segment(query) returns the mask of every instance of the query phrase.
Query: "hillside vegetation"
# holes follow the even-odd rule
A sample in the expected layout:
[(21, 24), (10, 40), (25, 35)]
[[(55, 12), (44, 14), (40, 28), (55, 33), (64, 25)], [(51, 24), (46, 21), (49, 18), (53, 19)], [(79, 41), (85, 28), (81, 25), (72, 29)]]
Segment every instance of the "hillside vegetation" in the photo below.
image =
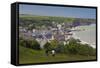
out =
[(95, 19), (91, 19), (79, 18), (75, 18), (63, 17), (49, 16), (41, 16), (31, 15), (33, 16), (27, 15), (20, 15), (19, 18), (19, 26), (28, 27), (35, 28), (43, 26), (47, 26), (45, 27), (51, 26), (51, 27), (55, 24), (53, 23), (57, 24), (62, 23), (66, 23), (66, 25), (70, 26), (68, 27), (73, 27), (81, 25), (88, 25), (92, 23), (95, 23)]
[[(95, 60), (96, 58), (96, 54), (95, 52), (96, 50), (90, 46), (88, 44), (84, 45), (77, 43), (75, 39), (71, 39), (73, 40), (70, 40), (70, 43), (65, 45), (64, 47), (62, 43), (61, 45), (56, 43), (52, 41), (51, 43), (48, 43), (44, 45), (44, 49), (40, 49), (38, 45), (38, 47), (35, 45), (39, 44), (34, 41), (32, 41), (32, 43), (26, 45), (27, 42), (29, 42), (28, 40), (25, 44), (25, 41), (24, 44), (22, 44), (23, 42), (18, 43), (20, 44), (19, 47), (19, 62), (20, 64), (35, 63), (41, 63), (50, 62), (54, 62), (69, 61), (75, 61), (90, 60)], [(51, 50), (49, 49), (54, 49), (56, 50), (56, 54), (54, 58), (50, 53), (48, 56), (45, 54), (45, 50)], [(57, 44), (56, 45), (56, 46), (53, 45)], [(34, 43), (36, 44), (33, 44)]]

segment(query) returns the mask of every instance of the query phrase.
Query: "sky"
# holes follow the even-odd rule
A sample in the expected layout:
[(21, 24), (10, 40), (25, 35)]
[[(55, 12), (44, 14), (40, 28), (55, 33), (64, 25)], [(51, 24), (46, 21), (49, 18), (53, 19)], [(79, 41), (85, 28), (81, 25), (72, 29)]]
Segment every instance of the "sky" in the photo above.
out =
[(72, 7), (63, 7), (51, 6), (47, 6), (33, 5), (20, 4), (19, 7), (19, 14), (29, 14), (34, 15), (47, 16), (56, 16), (67, 17), (80, 18), (91, 18), (95, 19), (96, 17), (96, 9), (92, 8), (86, 8)]

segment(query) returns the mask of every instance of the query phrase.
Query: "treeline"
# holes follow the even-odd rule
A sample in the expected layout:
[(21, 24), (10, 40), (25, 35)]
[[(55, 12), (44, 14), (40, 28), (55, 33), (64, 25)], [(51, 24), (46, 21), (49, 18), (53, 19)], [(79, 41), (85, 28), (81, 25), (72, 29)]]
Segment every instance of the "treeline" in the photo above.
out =
[(42, 26), (53, 26), (52, 22), (59, 23), (68, 23), (68, 25), (73, 26), (84, 25), (88, 25), (92, 23), (95, 23), (95, 19), (90, 19), (76, 18), (72, 18), (62, 17), (48, 16), (40, 16), (32, 15), (34, 16), (24, 15), (20, 15), (19, 18), (19, 26), (28, 27), (31, 25), (34, 29), (35, 28), (39, 26), (39, 27)]
[(77, 39), (71, 38), (68, 42), (67, 40), (67, 44), (64, 45), (63, 43), (60, 43), (56, 40), (51, 40), (51, 41), (46, 43), (43, 47), (43, 49), (41, 48), (39, 43), (35, 40), (27, 40), (20, 38), (19, 43), (19, 45), (24, 47), (29, 48), (36, 50), (48, 50), (49, 51), (53, 49), (55, 50), (57, 54), (61, 54), (59, 53), (64, 54), (75, 54), (82, 55), (91, 56), (95, 56), (96, 55), (96, 51), (95, 48), (93, 48), (87, 44), (81, 44), (79, 39)]

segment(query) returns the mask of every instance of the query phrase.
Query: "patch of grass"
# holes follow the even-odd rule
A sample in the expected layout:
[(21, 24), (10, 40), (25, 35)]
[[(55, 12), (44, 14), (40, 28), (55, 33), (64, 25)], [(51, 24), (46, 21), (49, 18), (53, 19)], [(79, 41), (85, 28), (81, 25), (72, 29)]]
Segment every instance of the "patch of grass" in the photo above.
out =
[(89, 56), (77, 55), (63, 54), (56, 54), (55, 57), (54, 57), (50, 55), (51, 56), (46, 56), (44, 50), (35, 50), (28, 48), (22, 47), (24, 46), (19, 46), (19, 64), (24, 64), (33, 63), (37, 63), (50, 62), (54, 62), (67, 61), (72, 61), (85, 60), (92, 60), (96, 59), (96, 56)]

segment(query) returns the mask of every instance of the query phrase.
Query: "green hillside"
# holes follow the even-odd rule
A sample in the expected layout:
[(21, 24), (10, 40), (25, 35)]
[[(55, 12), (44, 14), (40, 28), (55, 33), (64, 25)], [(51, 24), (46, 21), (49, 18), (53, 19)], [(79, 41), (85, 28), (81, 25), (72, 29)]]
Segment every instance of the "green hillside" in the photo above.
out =
[(89, 56), (75, 55), (71, 55), (67, 54), (69, 55), (65, 54), (67, 55), (63, 54), (56, 54), (56, 56), (54, 57), (50, 55), (51, 56), (46, 56), (43, 50), (35, 50), (28, 48), (22, 47), (24, 46), (19, 46), (19, 64), (23, 64), (34, 63), (39, 63), (43, 62), (41, 63), (46, 62), (53, 62), (66, 61), (70, 61), (83, 60), (93, 60), (97, 58), (94, 56)]

